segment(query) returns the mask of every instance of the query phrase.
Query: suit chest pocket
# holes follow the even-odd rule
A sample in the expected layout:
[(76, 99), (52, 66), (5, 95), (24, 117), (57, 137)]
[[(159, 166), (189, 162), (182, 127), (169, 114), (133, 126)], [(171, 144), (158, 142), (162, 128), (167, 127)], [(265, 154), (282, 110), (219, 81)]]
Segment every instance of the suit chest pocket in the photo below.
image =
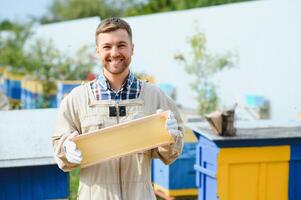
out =
[(104, 120), (102, 115), (88, 115), (81, 118), (81, 124), (82, 134), (84, 134), (101, 129), (104, 127)]

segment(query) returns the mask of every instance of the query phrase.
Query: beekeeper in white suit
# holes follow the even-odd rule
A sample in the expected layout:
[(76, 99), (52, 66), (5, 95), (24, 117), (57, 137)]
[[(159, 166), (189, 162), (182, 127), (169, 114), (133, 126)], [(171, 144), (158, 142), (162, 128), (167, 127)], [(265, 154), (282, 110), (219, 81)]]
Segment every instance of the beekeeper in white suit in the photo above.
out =
[(175, 143), (159, 147), (142, 153), (138, 153), (111, 160), (105, 162), (81, 169), (78, 196), (79, 200), (156, 200), (152, 186), (151, 179), (151, 160), (154, 158), (159, 158), (166, 164), (172, 163), (181, 153), (183, 145), (183, 134), (182, 121), (177, 110), (175, 103), (168, 97), (157, 87), (149, 83), (144, 82), (136, 78), (130, 71), (129, 67), (134, 48), (132, 41), (132, 32), (128, 23), (121, 19), (116, 17), (106, 19), (100, 23), (96, 31), (96, 50), (99, 56), (103, 66), (103, 73), (94, 80), (76, 88), (63, 100), (60, 106), (53, 140), (53, 144), (56, 160), (60, 168), (65, 171), (70, 171), (79, 165), (82, 159), (81, 153), (76, 147), (75, 143), (70, 139), (79, 134), (85, 134), (91, 131), (131, 120), (138, 116), (145, 116), (156, 113), (158, 109), (171, 110), (172, 112), (166, 122), (166, 127), (171, 135), (174, 137)]

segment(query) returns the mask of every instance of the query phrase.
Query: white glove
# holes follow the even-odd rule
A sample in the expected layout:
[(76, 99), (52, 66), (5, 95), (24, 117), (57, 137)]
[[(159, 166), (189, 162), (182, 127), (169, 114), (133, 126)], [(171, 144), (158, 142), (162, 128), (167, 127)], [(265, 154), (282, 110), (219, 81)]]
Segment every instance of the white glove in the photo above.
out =
[(77, 132), (73, 132), (70, 136), (69, 135), (65, 141), (64, 141), (63, 145), (66, 155), (67, 160), (71, 163), (76, 164), (80, 164), (82, 160), (82, 156), (80, 151), (77, 149), (76, 145), (71, 139), (79, 134)]
[(179, 137), (183, 137), (182, 133), (178, 128), (178, 124), (176, 118), (175, 120), (175, 116), (173, 112), (170, 112), (168, 117), (166, 121), (166, 127), (168, 131), (174, 138)]

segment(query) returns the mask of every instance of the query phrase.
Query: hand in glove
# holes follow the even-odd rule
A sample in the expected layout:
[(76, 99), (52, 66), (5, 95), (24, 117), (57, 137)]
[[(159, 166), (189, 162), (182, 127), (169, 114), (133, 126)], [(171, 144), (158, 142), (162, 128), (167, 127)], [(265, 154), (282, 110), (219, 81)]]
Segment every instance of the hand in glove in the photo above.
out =
[(168, 117), (166, 121), (166, 127), (168, 131), (174, 138), (179, 137), (183, 137), (182, 132), (178, 129), (178, 125), (177, 121), (173, 112), (170, 112)]
[(69, 135), (65, 141), (64, 141), (63, 145), (66, 155), (67, 160), (71, 163), (76, 164), (80, 164), (82, 160), (82, 156), (80, 151), (77, 149), (76, 145), (71, 139), (78, 135), (78, 133), (77, 132), (73, 132), (70, 136)]

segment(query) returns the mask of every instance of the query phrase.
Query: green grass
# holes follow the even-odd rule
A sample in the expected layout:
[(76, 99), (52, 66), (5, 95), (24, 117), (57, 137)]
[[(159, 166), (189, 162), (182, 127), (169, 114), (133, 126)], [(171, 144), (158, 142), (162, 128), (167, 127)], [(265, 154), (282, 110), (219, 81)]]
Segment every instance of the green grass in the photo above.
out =
[(69, 200), (76, 200), (77, 198), (77, 193), (79, 181), (79, 174), (80, 168), (77, 168), (71, 172), (70, 173), (70, 180), (69, 189), (70, 193)]

